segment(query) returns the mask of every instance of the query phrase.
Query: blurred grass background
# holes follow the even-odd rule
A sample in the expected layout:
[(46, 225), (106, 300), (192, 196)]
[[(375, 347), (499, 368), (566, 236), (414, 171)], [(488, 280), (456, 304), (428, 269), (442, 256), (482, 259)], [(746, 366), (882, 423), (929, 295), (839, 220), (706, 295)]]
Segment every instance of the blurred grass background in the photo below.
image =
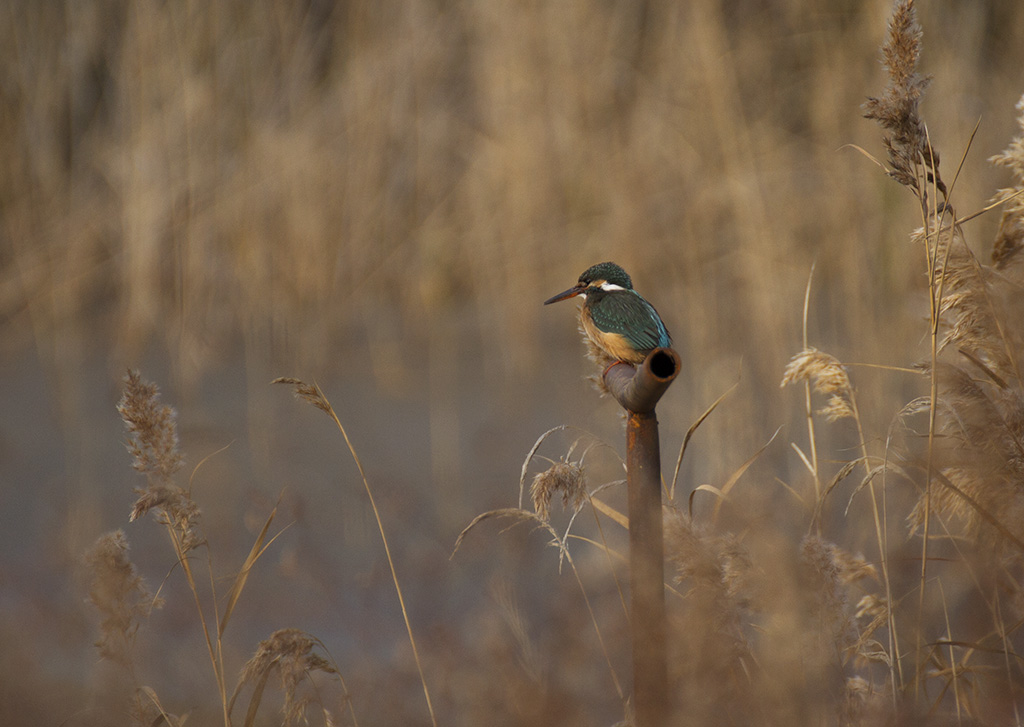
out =
[[(748, 497), (774, 501), (785, 495), (772, 479), (800, 482), (800, 464), (785, 443), (800, 436), (800, 396), (777, 390), (783, 365), (801, 346), (801, 310), (811, 264), (810, 342), (846, 361), (909, 366), (925, 352), (922, 252), (906, 242), (919, 220), (914, 201), (847, 143), (882, 156), (878, 130), (861, 116), (861, 103), (885, 84), (878, 57), (889, 1), (444, 2), (42, 2), (3, 0), (0, 15), (0, 345), (3, 373), (0, 467), (3, 477), (5, 615), (21, 625), (4, 634), (3, 672), (28, 681), (12, 714), (51, 722), (68, 714), (42, 698), (59, 682), (78, 706), (91, 660), (88, 614), (68, 581), (84, 544), (123, 521), (131, 481), (114, 411), (117, 381), (127, 366), (141, 365), (180, 412), (191, 465), (235, 438), (243, 442), (206, 470), (208, 519), (220, 524), (226, 552), (248, 548), (242, 513), (287, 484), (299, 533), (281, 559), (296, 558), (292, 575), (325, 596), (311, 621), (385, 609), (388, 634), (350, 639), (367, 684), (411, 682), (387, 579), (367, 558), (379, 555), (355, 488), (331, 516), (318, 511), (338, 498), (338, 444), (265, 384), (277, 374), (318, 379), (351, 426), (371, 478), (392, 493), (387, 519), (406, 534), (409, 597), (435, 642), (432, 667), (455, 683), (441, 703), (473, 725), (457, 675), (471, 679), (473, 662), (441, 664), (450, 639), (481, 655), (489, 622), (486, 579), (550, 554), (527, 543), (482, 545), (479, 557), (448, 566), (447, 551), (467, 516), (515, 497), (520, 462), (538, 435), (560, 422), (582, 426), (620, 447), (617, 412), (589, 391), (572, 312), (539, 305), (595, 261), (615, 259), (663, 314), (683, 359), (685, 372), (660, 410), (667, 460), (698, 413), (739, 379), (741, 388), (706, 424), (683, 473), (690, 485), (723, 480), (784, 424), (789, 427), (754, 471)], [(936, 77), (921, 109), (950, 178), (978, 119), (982, 120), (957, 188), (959, 212), (978, 209), (1006, 179), (986, 163), (1016, 131), (1014, 105), (1024, 90), (1024, 4), (935, 0), (918, 7), (926, 38), (922, 70)], [(854, 369), (867, 430), (878, 435), (921, 384), (890, 373)], [(407, 705), (363, 698), (367, 723), (424, 718), (413, 695)], [(556, 598), (523, 583), (523, 610), (547, 626), (562, 618)], [(967, 225), (982, 257), (999, 218), (989, 214)], [(188, 657), (155, 659), (187, 696)], [(19, 663), (44, 645), (57, 651), (30, 679)], [(347, 557), (362, 563), (359, 597), (348, 594)], [(285, 621), (306, 612), (285, 601), (279, 611)], [(578, 696), (594, 688), (574, 683), (561, 688)]]

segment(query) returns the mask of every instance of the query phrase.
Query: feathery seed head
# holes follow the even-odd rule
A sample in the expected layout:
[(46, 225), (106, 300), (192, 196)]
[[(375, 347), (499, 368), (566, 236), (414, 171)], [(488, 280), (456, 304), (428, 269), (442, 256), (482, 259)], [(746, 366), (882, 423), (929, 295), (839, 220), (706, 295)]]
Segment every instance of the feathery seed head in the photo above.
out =
[(280, 377), (270, 382), (276, 384), (284, 384), (292, 386), (296, 397), (306, 401), (329, 415), (333, 413), (332, 407), (325, 397), (317, 384), (308, 384), (297, 378), (284, 377)]
[(889, 24), (888, 40), (882, 48), (882, 61), (889, 74), (889, 82), (882, 96), (869, 98), (864, 106), (866, 118), (877, 121), (887, 133), (883, 137), (890, 164), (889, 174), (901, 184), (914, 190), (919, 198), (923, 198), (927, 191), (921, 188), (919, 169), (928, 168), (930, 176), (929, 180), (945, 196), (945, 187), (938, 174), (939, 159), (937, 151), (929, 143), (925, 125), (918, 112), (919, 101), (931, 78), (918, 75), (917, 67), (920, 56), (922, 31), (917, 23), (913, 0), (899, 0), (895, 5)]
[(320, 642), (302, 630), (291, 628), (277, 630), (267, 639), (261, 641), (256, 652), (244, 666), (240, 680), (241, 684), (253, 683), (258, 684), (265, 683), (272, 671), (277, 669), (285, 699), (283, 710), (286, 726), (306, 721), (305, 713), (309, 700), (301, 696), (298, 691), (300, 684), (316, 671), (334, 675), (337, 671), (328, 660), (313, 651), (315, 647), (320, 646)]
[(92, 576), (89, 589), (89, 600), (101, 614), (101, 638), (95, 643), (103, 657), (127, 667), (131, 662), (131, 649), (141, 620), (147, 617), (152, 609), (161, 605), (162, 601), (154, 599), (129, 557), (129, 546), (123, 531), (117, 530), (100, 537), (86, 554), (85, 559)]
[(853, 416), (852, 397), (853, 390), (846, 368), (835, 357), (812, 348), (808, 348), (793, 356), (786, 368), (780, 386), (784, 386), (801, 381), (810, 382), (816, 392), (828, 396), (827, 406), (817, 412), (826, 416), (830, 421)]
[(578, 463), (572, 462), (560, 461), (535, 476), (531, 488), (531, 496), (535, 511), (540, 518), (546, 522), (550, 517), (550, 506), (553, 496), (561, 492), (563, 507), (578, 512), (586, 500), (586, 483), (583, 469)]
[(129, 370), (124, 379), (125, 387), (123, 395), (117, 407), (129, 433), (129, 438), (126, 445), (134, 460), (134, 468), (148, 477), (153, 477), (166, 482), (183, 464), (183, 458), (178, 449), (178, 438), (176, 426), (176, 411), (171, 407), (160, 403), (159, 389), (155, 384), (143, 380), (138, 371)]
[(1004, 204), (998, 235), (993, 247), (992, 258), (996, 267), (1000, 269), (1006, 268), (1011, 260), (1024, 245), (1024, 95), (1015, 107), (1021, 112), (1017, 119), (1022, 134), (1014, 138), (1004, 152), (993, 156), (990, 160), (993, 164), (1008, 169), (1014, 177), (1014, 186), (1006, 189), (999, 189), (993, 201)]
[(178, 450), (178, 439), (175, 421), (177, 412), (171, 407), (160, 403), (159, 389), (155, 384), (143, 380), (139, 372), (130, 370), (125, 378), (125, 391), (117, 408), (129, 432), (128, 448), (134, 460), (134, 468), (147, 477), (147, 487), (134, 490), (140, 496), (131, 508), (130, 521), (138, 519), (154, 508), (158, 511), (157, 521), (173, 526), (178, 533), (178, 541), (184, 553), (203, 542), (196, 529), (200, 518), (200, 510), (189, 493), (171, 482), (171, 477), (182, 465), (183, 457)]

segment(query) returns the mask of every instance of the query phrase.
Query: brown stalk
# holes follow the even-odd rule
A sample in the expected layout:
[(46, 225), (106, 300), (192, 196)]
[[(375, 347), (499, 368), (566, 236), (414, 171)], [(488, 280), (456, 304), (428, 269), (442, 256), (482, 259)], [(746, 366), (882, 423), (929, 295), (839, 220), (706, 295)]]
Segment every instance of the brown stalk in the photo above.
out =
[(341, 433), (359, 472), (375, 518), (382, 541), (413, 654), (422, 686), (431, 722), (436, 727), (437, 721), (405, 602), (387, 538), (373, 492), (360, 460), (345, 429), (329, 401), (316, 383), (309, 385), (295, 378), (279, 377), (271, 383), (292, 385), (296, 396), (306, 401), (327, 414), (334, 422)]
[(565, 559), (569, 563), (586, 606), (609, 671), (612, 682), (621, 701), (625, 704), (626, 700), (625, 694), (615, 669), (588, 594), (566, 543), (548, 521), (544, 519), (537, 513), (519, 508), (501, 508), (479, 514), (462, 530), (456, 540), (451, 557), (457, 553), (462, 543), (471, 531), (484, 521), (495, 518), (510, 518), (515, 521), (513, 525), (525, 522), (533, 522), (538, 529), (544, 530), (552, 537), (552, 541)]

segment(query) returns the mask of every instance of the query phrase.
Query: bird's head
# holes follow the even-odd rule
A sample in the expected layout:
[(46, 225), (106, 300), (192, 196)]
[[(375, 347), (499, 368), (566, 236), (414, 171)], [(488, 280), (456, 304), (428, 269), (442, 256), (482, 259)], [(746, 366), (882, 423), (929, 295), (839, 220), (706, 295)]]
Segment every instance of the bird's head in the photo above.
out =
[(545, 301), (545, 305), (581, 295), (585, 299), (588, 291), (598, 289), (606, 291), (623, 290), (632, 290), (632, 284), (631, 279), (624, 269), (612, 262), (604, 262), (592, 266), (581, 274), (576, 285)]

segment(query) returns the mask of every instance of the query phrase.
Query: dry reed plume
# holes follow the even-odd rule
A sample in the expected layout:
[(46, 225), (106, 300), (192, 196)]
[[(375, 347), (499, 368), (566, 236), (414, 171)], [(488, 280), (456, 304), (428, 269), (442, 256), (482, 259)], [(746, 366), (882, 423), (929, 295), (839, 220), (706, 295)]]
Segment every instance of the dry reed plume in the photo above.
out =
[[(233, 706), (242, 688), (251, 684), (255, 687), (243, 724), (254, 725), (268, 677), (274, 668), (280, 671), (285, 698), (285, 723), (308, 722), (305, 711), (311, 699), (319, 703), (324, 724), (334, 724), (319, 692), (299, 696), (297, 686), (313, 670), (339, 676), (337, 669), (311, 650), (318, 642), (302, 632), (287, 629), (274, 633), (244, 668), (233, 694), (228, 698), (224, 634), (247, 583), (252, 569), (278, 535), (268, 537), (277, 511), (276, 506), (266, 518), (245, 560), (230, 581), (230, 589), (219, 595), (208, 543), (201, 529), (201, 511), (189, 492), (172, 482), (184, 459), (179, 449), (175, 409), (160, 402), (159, 388), (131, 369), (124, 378), (125, 390), (117, 408), (130, 436), (126, 444), (136, 470), (146, 477), (147, 486), (135, 489), (139, 496), (130, 513), (130, 522), (151, 513), (169, 536), (177, 564), (184, 575), (195, 606), (220, 699), (223, 725), (231, 727)], [(129, 669), (134, 692), (131, 713), (134, 724), (184, 724), (186, 718), (164, 709), (155, 689), (140, 683), (131, 654), (140, 623), (160, 601), (149, 594), (127, 556), (128, 546), (123, 531), (102, 536), (86, 558), (93, 577), (89, 598), (102, 614), (100, 654)], [(204, 551), (208, 585), (201, 585), (196, 571), (197, 551)]]
[(811, 382), (815, 392), (828, 397), (827, 404), (815, 412), (830, 421), (854, 416), (852, 401), (852, 386), (846, 369), (835, 357), (811, 347), (795, 355), (786, 368), (781, 383), (781, 387), (801, 381)]
[[(133, 692), (128, 712), (134, 725), (150, 724), (161, 715), (157, 700), (146, 699), (143, 686), (139, 681), (134, 651), (138, 631), (153, 609), (161, 606), (162, 602), (149, 591), (129, 557), (129, 545), (123, 531), (118, 530), (100, 537), (86, 554), (85, 561), (90, 573), (89, 601), (99, 611), (101, 639), (96, 643), (100, 656), (126, 669)], [(168, 724), (174, 724), (173, 718), (168, 718)]]
[(133, 663), (132, 651), (139, 627), (152, 609), (161, 605), (160, 599), (155, 599), (137, 572), (128, 555), (129, 547), (124, 531), (118, 530), (100, 537), (86, 555), (86, 561), (92, 575), (89, 591), (89, 600), (101, 614), (101, 640), (96, 644), (102, 657), (127, 667)]
[(273, 674), (277, 673), (284, 696), (283, 714), (285, 727), (295, 724), (310, 724), (306, 712), (311, 702), (317, 701), (325, 725), (335, 725), (334, 720), (316, 693), (301, 693), (300, 688), (305, 681), (312, 681), (314, 672), (320, 672), (340, 678), (339, 672), (330, 661), (313, 650), (324, 646), (317, 639), (298, 629), (283, 629), (273, 633), (270, 637), (260, 643), (257, 650), (243, 668), (238, 685), (231, 699), (232, 706), (243, 687), (251, 685), (254, 691), (244, 720), (247, 726), (254, 723), (267, 682)]
[(161, 403), (158, 386), (150, 382), (143, 381), (139, 372), (130, 370), (125, 377), (125, 390), (117, 408), (129, 433), (128, 448), (133, 460), (133, 466), (150, 480), (165, 482), (180, 469), (183, 463), (183, 457), (178, 448), (179, 444), (176, 425), (176, 412), (169, 406)]
[(896, 2), (889, 23), (888, 41), (882, 46), (882, 60), (889, 76), (889, 82), (882, 96), (869, 99), (865, 106), (865, 116), (878, 122), (886, 132), (883, 137), (889, 160), (888, 174), (899, 183), (910, 188), (923, 198), (928, 192), (927, 185), (932, 184), (945, 196), (946, 188), (938, 173), (939, 155), (929, 141), (926, 127), (919, 114), (920, 100), (931, 79), (920, 75), (917, 69), (921, 53), (922, 30), (917, 21), (913, 2)]
[[(921, 536), (917, 586), (895, 581), (888, 563), (893, 553), (883, 531), (886, 525), (876, 519), (886, 598), (868, 594), (861, 599), (857, 615), (873, 619), (861, 625), (860, 644), (878, 628), (888, 629), (889, 647), (879, 654), (889, 665), (893, 704), (908, 703), (920, 713), (944, 711), (957, 717), (985, 721), (1000, 713), (1000, 707), (985, 704), (978, 696), (994, 689), (1004, 693), (1011, 704), (1022, 691), (1010, 624), (1021, 616), (1020, 581), (1024, 559), (1024, 498), (1024, 447), (1024, 386), (1018, 365), (1023, 330), (1019, 296), (1024, 279), (1007, 264), (1014, 254), (1020, 210), (1014, 190), (1001, 190), (989, 208), (1004, 204), (1003, 217), (993, 252), (994, 268), (982, 265), (966, 242), (963, 225), (952, 204), (960, 172), (947, 187), (939, 172), (939, 157), (918, 107), (928, 80), (918, 73), (922, 36), (912, 0), (896, 1), (882, 58), (890, 79), (884, 95), (868, 100), (865, 116), (880, 123), (888, 156), (888, 175), (912, 192), (920, 204), (922, 227), (911, 235), (911, 242), (926, 254), (929, 309), (930, 358), (918, 368), (929, 377), (929, 394), (907, 405), (897, 418), (902, 422), (920, 411), (928, 416), (925, 430), (900, 450), (890, 437), (865, 479), (873, 489), (877, 474), (884, 484), (883, 507), (893, 483), (915, 483), (920, 494), (907, 516), (909, 534)], [(965, 633), (957, 633), (956, 613), (964, 607), (953, 598), (987, 612), (989, 627), (963, 626)], [(994, 161), (1015, 171), (1022, 167), (1018, 139)], [(915, 645), (907, 653), (898, 644)]]
[(560, 493), (564, 507), (577, 513), (586, 501), (586, 487), (583, 469), (576, 462), (554, 462), (548, 469), (535, 475), (531, 488), (531, 497), (535, 511), (540, 518), (546, 521), (550, 519), (550, 505), (553, 496)]

